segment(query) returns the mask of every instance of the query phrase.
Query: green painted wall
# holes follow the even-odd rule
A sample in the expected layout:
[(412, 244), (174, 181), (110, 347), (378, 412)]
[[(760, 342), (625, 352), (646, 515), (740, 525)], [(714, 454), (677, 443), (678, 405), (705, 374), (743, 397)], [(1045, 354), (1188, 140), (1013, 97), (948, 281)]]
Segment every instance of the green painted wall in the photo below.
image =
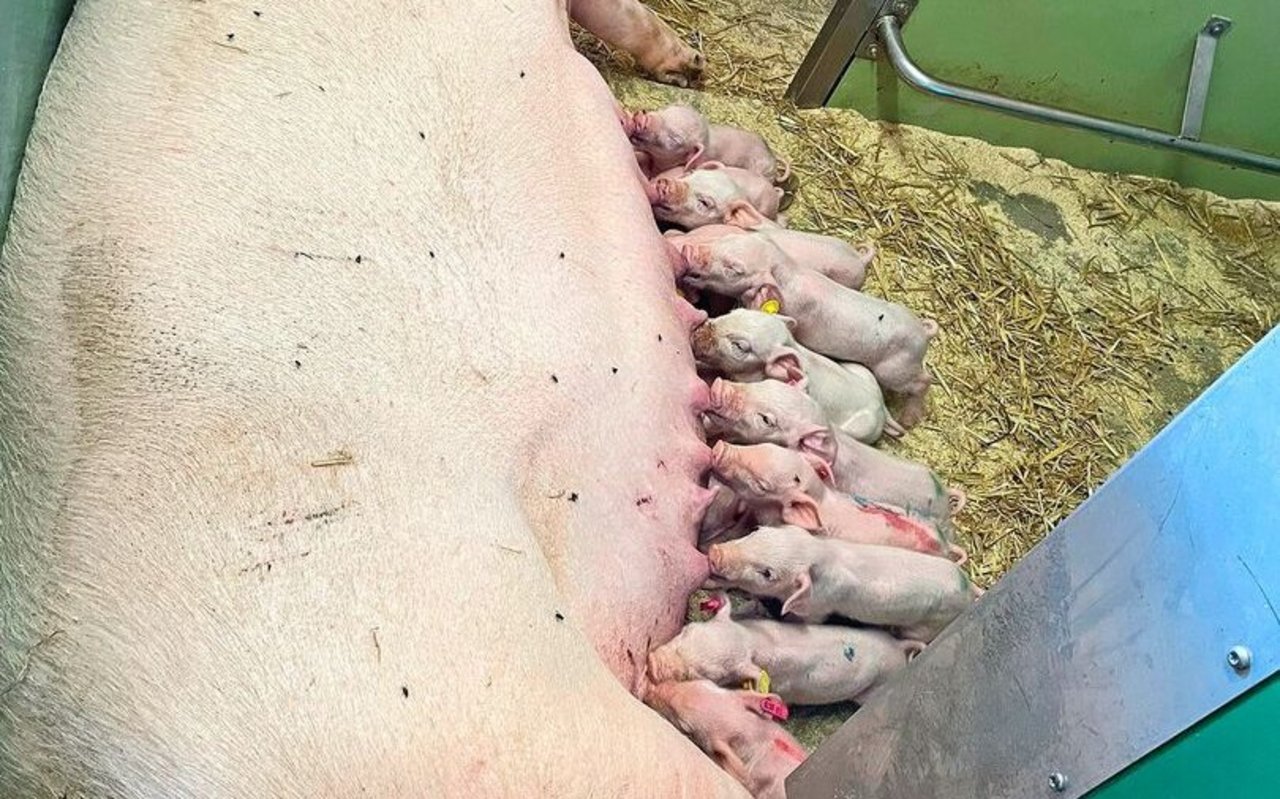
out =
[[(1234, 26), (1219, 43), (1201, 139), (1280, 157), (1280, 0), (1078, 0), (1071, 2), (1016, 0), (921, 0), (904, 29), (904, 41), (914, 60), (935, 77), (1011, 96), (1173, 132), (1178, 131), (1196, 34), (1212, 12), (1233, 19)], [(1086, 168), (1162, 176), (1228, 196), (1280, 199), (1280, 176), (1225, 166), (1193, 157), (1110, 140), (1097, 134), (1059, 128), (930, 98), (899, 82), (887, 64), (859, 59), (847, 70), (829, 105), (854, 108), (871, 117), (899, 121), (1005, 145), (1024, 146)]]
[(1280, 796), (1280, 779), (1275, 772), (1280, 762), (1280, 675), (1274, 675), (1268, 680), (1087, 795), (1089, 799), (1225, 799), (1229, 797), (1263, 797)]
[(75, 0), (0, 0), (0, 242), (3, 242), (13, 191), (38, 97), (51, 59), (56, 49), (64, 26)]

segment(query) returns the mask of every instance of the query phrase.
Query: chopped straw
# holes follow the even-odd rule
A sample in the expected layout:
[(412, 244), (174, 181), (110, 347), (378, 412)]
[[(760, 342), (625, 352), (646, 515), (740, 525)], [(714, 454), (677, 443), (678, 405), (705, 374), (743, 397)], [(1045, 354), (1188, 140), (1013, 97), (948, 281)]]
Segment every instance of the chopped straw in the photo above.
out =
[[(928, 465), (969, 494), (970, 502), (958, 520), (960, 543), (970, 551), (969, 572), (984, 586), (995, 581), (1280, 318), (1280, 204), (1230, 200), (1154, 178), (1095, 174), (1022, 150), (997, 148), (982, 142), (869, 121), (852, 111), (796, 110), (779, 99), (826, 13), (822, 2), (655, 0), (653, 7), (681, 33), (700, 40), (709, 65), (704, 92), (668, 88), (636, 77), (631, 63), (579, 31), (574, 39), (601, 69), (622, 103), (633, 110), (680, 102), (696, 106), (713, 121), (758, 130), (793, 166), (790, 226), (875, 243), (880, 251), (864, 290), (905, 305), (942, 328), (930, 347), (928, 363), (936, 378), (928, 418), (902, 441), (880, 446)], [(839, 722), (818, 713), (822, 736)]]

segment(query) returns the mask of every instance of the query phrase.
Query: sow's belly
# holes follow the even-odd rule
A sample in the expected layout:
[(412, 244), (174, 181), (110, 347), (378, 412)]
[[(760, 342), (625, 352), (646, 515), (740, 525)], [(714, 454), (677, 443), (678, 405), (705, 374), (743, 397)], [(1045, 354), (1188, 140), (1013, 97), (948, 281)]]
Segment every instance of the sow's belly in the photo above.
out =
[(8, 425), (4, 549), (25, 558), (7, 584), (20, 599), (5, 651), (27, 653), (0, 718), (0, 793), (25, 796), (33, 785), (117, 795), (396, 795), (579, 795), (593, 791), (709, 795), (737, 789), (674, 730), (630, 697), (649, 646), (677, 630), (686, 594), (706, 573), (693, 545), (706, 453), (694, 417), (702, 398), (663, 251), (604, 83), (570, 49), (560, 9), (489, 4), (457, 14), (397, 6), (372, 15), (344, 4), (250, 15), (241, 5), (99, 2), (78, 6), (44, 94), (0, 271), (0, 334), (7, 379), (0, 391), (0, 417)]

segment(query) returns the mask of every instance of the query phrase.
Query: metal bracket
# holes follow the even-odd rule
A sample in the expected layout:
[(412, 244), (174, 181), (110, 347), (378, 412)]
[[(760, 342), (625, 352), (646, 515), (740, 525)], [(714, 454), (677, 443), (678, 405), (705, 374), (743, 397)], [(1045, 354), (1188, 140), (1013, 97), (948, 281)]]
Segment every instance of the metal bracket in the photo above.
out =
[(1181, 126), (1180, 137), (1187, 140), (1199, 141), (1206, 102), (1218, 40), (1230, 30), (1233, 24), (1230, 19), (1216, 15), (1212, 15), (1197, 35)]
[[(879, 58), (879, 47), (876, 36), (876, 25), (878, 18), (872, 20), (867, 34), (862, 37), (855, 53), (856, 57), (872, 60)], [(900, 27), (904, 24), (916, 7), (918, 0), (893, 0), (882, 4), (884, 6), (881, 16), (891, 15), (897, 19)]]
[(916, 8), (917, 0), (837, 0), (784, 95), (801, 108), (819, 107), (826, 103), (855, 56), (874, 59), (880, 50), (876, 42), (876, 21), (885, 16), (894, 16), (903, 24)]

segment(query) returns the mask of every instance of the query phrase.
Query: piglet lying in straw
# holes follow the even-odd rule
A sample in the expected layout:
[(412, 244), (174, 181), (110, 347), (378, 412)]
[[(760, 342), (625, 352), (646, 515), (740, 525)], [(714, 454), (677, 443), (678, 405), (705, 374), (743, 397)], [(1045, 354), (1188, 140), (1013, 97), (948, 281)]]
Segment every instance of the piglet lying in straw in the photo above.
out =
[(830, 487), (831, 477), (829, 467), (821, 459), (773, 444), (735, 445), (720, 441), (712, 448), (711, 465), (713, 474), (745, 500), (758, 520), (766, 524), (783, 522), (822, 535), (857, 543), (898, 547), (936, 556), (952, 558), (962, 564), (966, 558), (964, 550), (946, 541), (932, 525), (908, 515), (900, 509), (857, 500)]
[(908, 427), (924, 417), (924, 397), (932, 378), (922, 363), (930, 340), (937, 332), (936, 322), (919, 319), (903, 306), (851, 290), (810, 269), (798, 265), (769, 240), (747, 237), (726, 237), (680, 247), (686, 265), (680, 280), (693, 288), (739, 298), (750, 308), (772, 308), (795, 320), (790, 330), (796, 341), (817, 352), (839, 360), (860, 363), (870, 369), (884, 390), (903, 395), (906, 401), (900, 421)]
[(719, 374), (741, 381), (778, 380), (802, 387), (817, 402), (832, 425), (861, 441), (875, 442), (884, 431), (894, 435), (902, 434), (901, 427), (888, 414), (879, 385), (869, 370), (858, 364), (839, 364), (798, 344), (791, 335), (790, 326), (795, 323), (787, 317), (746, 309), (735, 309), (727, 314), (707, 321), (694, 330), (690, 341), (694, 355), (700, 365)]
[(716, 162), (706, 162), (690, 170), (678, 168), (663, 172), (647, 184), (647, 194), (656, 219), (690, 229), (711, 224), (729, 222), (738, 217), (757, 218), (762, 216), (772, 219), (777, 218), (783, 191), (756, 174)]
[(624, 119), (624, 128), (634, 148), (649, 158), (655, 170), (659, 172), (678, 167), (690, 168), (709, 161), (718, 161), (728, 166), (741, 168), (762, 176), (772, 182), (784, 182), (789, 176), (789, 166), (776, 157), (760, 134), (730, 126), (709, 124), (703, 115), (688, 105), (671, 105), (653, 112), (637, 111)]
[(723, 595), (723, 606), (710, 621), (687, 624), (675, 638), (649, 653), (648, 674), (655, 681), (706, 679), (725, 686), (760, 681), (762, 669), (768, 676), (770, 689), (792, 704), (825, 704), (850, 700), (860, 702), (925, 647), (921, 642), (900, 640), (880, 630), (830, 625), (802, 625), (762, 619), (736, 621), (731, 618), (728, 597)]
[(813, 624), (837, 615), (868, 624), (891, 628), (900, 637), (929, 643), (982, 593), (953, 562), (899, 548), (860, 544), (812, 535), (796, 526), (762, 527), (747, 537), (709, 548), (712, 582), (723, 587), (737, 587), (760, 596), (783, 599), (783, 611)]
[(787, 717), (787, 708), (778, 695), (722, 688), (707, 680), (680, 681), (652, 684), (645, 693), (644, 701), (679, 729), (758, 799), (785, 799), (785, 779), (806, 757), (804, 750), (776, 721)]
[(961, 489), (946, 486), (927, 466), (897, 457), (867, 445), (831, 426), (817, 403), (800, 387), (773, 380), (745, 383), (717, 379), (710, 385), (709, 406), (701, 415), (706, 434), (737, 444), (773, 443), (819, 458), (830, 467), (835, 489), (879, 503), (896, 506), (946, 532), (952, 528), (952, 516), (964, 506), (967, 497)]
[[(788, 229), (769, 222), (767, 227), (761, 224), (752, 229), (746, 229), (733, 225), (722, 224), (704, 225), (689, 231), (668, 230), (665, 234), (676, 246), (706, 244), (722, 237), (744, 237), (761, 239), (773, 244), (796, 263), (819, 272), (844, 286), (855, 289), (861, 288), (865, 280), (866, 270), (876, 254), (874, 246), (868, 243), (852, 245), (838, 238), (810, 232)], [(761, 223), (768, 222), (761, 217)]]

